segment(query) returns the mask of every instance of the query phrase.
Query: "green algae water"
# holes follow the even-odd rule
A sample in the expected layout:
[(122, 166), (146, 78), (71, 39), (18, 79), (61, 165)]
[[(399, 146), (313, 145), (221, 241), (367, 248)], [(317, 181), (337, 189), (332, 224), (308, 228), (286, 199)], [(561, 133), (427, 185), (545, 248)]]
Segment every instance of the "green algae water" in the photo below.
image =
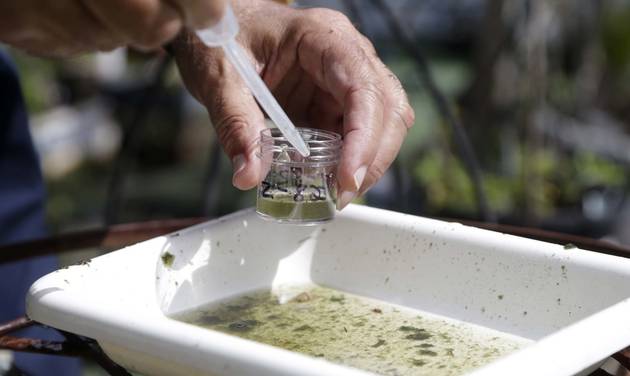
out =
[(452, 320), (447, 320), (413, 310), (319, 286), (310, 285), (300, 287), (294, 286), (284, 289), (278, 294), (268, 290), (254, 292), (177, 315), (175, 319), (196, 325), (320, 358), (383, 375), (459, 375), (488, 363), (526, 345), (529, 341), (500, 332)]
[(335, 203), (331, 200), (324, 200), (296, 202), (291, 197), (283, 198), (270, 198), (258, 197), (256, 205), (256, 209), (258, 213), (272, 218), (278, 220), (293, 220), (307, 222), (327, 221), (333, 218), (335, 214)]

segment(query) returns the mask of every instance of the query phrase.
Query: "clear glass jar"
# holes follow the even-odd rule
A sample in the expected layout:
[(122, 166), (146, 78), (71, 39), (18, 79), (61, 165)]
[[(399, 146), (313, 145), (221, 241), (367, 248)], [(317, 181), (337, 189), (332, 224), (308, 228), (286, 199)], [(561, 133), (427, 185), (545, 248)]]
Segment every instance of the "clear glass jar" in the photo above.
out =
[(287, 142), (278, 129), (268, 129), (261, 131), (259, 156), (262, 161), (265, 176), (258, 187), (256, 207), (257, 213), (266, 219), (282, 222), (307, 225), (320, 223), (331, 220), (334, 216), (336, 210), (337, 180), (336, 176), (342, 142), (340, 135), (332, 132), (308, 128), (297, 128), (310, 150), (310, 156), (305, 158)]

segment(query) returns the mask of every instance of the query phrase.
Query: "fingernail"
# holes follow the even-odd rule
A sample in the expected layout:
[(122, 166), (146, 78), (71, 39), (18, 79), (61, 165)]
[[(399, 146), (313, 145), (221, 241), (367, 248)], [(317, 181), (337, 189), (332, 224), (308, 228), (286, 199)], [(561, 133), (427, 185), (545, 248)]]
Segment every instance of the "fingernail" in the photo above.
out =
[(345, 191), (343, 192), (342, 192), (337, 201), (337, 210), (341, 210), (347, 206), (356, 196), (356, 192), (350, 191)]
[(353, 176), (355, 185), (355, 190), (357, 191), (360, 189), (366, 175), (367, 170), (367, 166), (360, 166), (356, 171)]
[(234, 180), (239, 173), (245, 168), (245, 164), (246, 160), (244, 155), (243, 154), (239, 154), (232, 158), (233, 170), (234, 170), (233, 175), (233, 183), (234, 185)]

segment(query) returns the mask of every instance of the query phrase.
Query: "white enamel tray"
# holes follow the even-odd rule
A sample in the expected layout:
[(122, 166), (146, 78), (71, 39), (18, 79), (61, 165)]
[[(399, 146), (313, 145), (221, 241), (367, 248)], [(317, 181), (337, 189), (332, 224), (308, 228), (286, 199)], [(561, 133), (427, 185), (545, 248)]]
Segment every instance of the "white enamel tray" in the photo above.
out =
[[(246, 210), (166, 236), (158, 237), (47, 275), (32, 285), (27, 298), (27, 312), (32, 319), (57, 328), (96, 339), (112, 359), (131, 370), (150, 375), (363, 375), (368, 373), (314, 358), (175, 321), (165, 316), (234, 295), (279, 284), (311, 282), (495, 329), (535, 341), (526, 348), (475, 371), (475, 375), (572, 375), (597, 365), (608, 356), (630, 344), (630, 260), (502, 234), (470, 227), (360, 206), (350, 205), (332, 222), (315, 228), (280, 225), (262, 220), (251, 210)], [(166, 251), (175, 256), (171, 267), (165, 267), (161, 257)]]

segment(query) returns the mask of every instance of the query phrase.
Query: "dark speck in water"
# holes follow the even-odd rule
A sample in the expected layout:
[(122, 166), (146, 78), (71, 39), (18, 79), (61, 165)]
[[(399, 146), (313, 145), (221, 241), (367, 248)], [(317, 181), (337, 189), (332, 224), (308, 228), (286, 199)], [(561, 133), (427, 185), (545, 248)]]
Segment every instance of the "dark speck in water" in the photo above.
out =
[(409, 332), (422, 331), (422, 329), (411, 326), (404, 325), (399, 327), (399, 330), (405, 332)]
[(303, 325), (294, 329), (294, 331), (310, 331), (314, 330), (311, 326), (304, 324), (306, 325)]
[(505, 297), (501, 294), (496, 297), (500, 300), (501, 300)]
[(430, 350), (420, 350), (419, 353), (421, 355), (432, 356), (436, 356), (439, 355), (435, 352)]
[(420, 341), (425, 340), (431, 338), (431, 334), (424, 332), (418, 332), (416, 333), (410, 334), (405, 337), (405, 339), (414, 340), (418, 340)]
[(370, 346), (373, 348), (377, 348), (387, 343), (386, 342), (386, 341), (382, 339), (380, 339), (373, 345)]
[(382, 310), (379, 308), (376, 308), (372, 309), (372, 311), (373, 313), (382, 314)]
[(418, 359), (412, 359), (411, 362), (413, 366), (420, 367), (425, 365), (426, 363), (426, 361)]
[(229, 325), (229, 329), (236, 332), (243, 332), (251, 330), (255, 326), (259, 324), (260, 323), (256, 320), (241, 320), (234, 322)]
[(344, 300), (345, 299), (343, 295), (338, 295), (336, 296), (332, 296), (330, 297), (330, 301), (333, 302), (342, 303)]
[(432, 337), (432, 335), (428, 333), (425, 329), (413, 327), (414, 326), (405, 326), (407, 325), (399, 327), (399, 330), (405, 332), (411, 332), (411, 334), (408, 334), (405, 338), (405, 339), (414, 340), (418, 340), (420, 341), (428, 339)]

